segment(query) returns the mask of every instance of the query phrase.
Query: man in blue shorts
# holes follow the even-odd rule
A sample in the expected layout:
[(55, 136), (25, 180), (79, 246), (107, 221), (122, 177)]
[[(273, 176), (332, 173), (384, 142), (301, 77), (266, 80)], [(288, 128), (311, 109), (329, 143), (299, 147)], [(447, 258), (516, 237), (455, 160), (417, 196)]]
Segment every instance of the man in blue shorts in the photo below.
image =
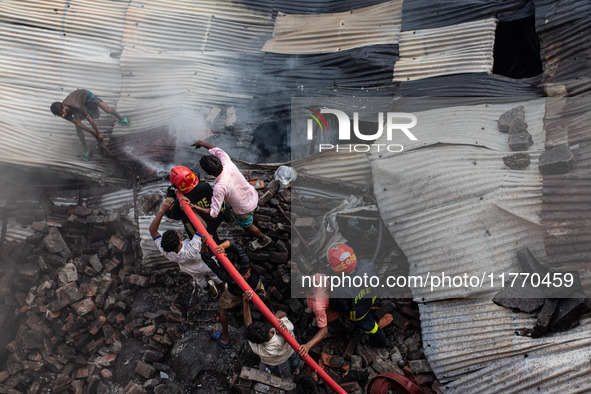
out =
[[(84, 135), (84, 131), (93, 135), (97, 140), (102, 142), (104, 138), (100, 132), (94, 120), (100, 117), (100, 113), (99, 108), (105, 112), (116, 117), (120, 123), (127, 126), (132, 124), (126, 117), (122, 116), (104, 102), (98, 97), (88, 90), (82, 89), (78, 89), (71, 93), (61, 102), (55, 102), (51, 104), (50, 109), (53, 114), (61, 117), (75, 124), (77, 133), (83, 147), (82, 159), (85, 161), (89, 160), (90, 153), (87, 146)], [(82, 123), (82, 119), (86, 119), (92, 127), (92, 130)]]

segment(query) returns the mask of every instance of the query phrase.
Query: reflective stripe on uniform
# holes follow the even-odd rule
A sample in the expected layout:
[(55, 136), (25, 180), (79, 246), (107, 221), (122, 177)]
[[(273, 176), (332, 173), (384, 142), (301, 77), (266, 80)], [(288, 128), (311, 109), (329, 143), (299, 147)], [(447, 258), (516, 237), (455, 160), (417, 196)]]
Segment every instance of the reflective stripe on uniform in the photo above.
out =
[(379, 328), (378, 324), (376, 322), (374, 328), (370, 331), (364, 331), (368, 334), (373, 334), (377, 332)]
[(356, 311), (350, 311), (350, 314), (348, 318), (347, 319), (351, 321), (360, 321), (364, 319), (369, 312), (369, 311), (367, 312), (362, 316), (358, 318), (355, 316), (357, 316)]

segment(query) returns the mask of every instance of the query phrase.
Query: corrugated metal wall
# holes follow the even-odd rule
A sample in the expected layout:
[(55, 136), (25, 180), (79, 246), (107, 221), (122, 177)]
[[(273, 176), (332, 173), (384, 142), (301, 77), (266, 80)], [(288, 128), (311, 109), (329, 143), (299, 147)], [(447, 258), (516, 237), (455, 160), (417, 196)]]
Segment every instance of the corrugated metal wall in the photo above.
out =
[(591, 259), (591, 139), (589, 128), (591, 122), (591, 97), (578, 97), (549, 100), (548, 105), (551, 116), (546, 125), (548, 132), (547, 149), (562, 144), (569, 146), (574, 155), (573, 168), (565, 174), (545, 175), (543, 179), (543, 200), (542, 221), (544, 229), (544, 240), (550, 263), (562, 266), (566, 265), (572, 268), (587, 268)]
[(547, 92), (549, 96), (578, 95), (588, 95), (591, 91), (591, 43), (588, 39), (590, 26), (591, 12), (591, 3), (587, 1), (557, 0), (535, 0), (536, 31), (540, 40), (541, 54), (544, 64), (544, 78)]
[[(506, 141), (507, 135), (499, 132), (495, 122), (501, 114), (520, 103), (454, 107), (415, 113), (419, 121), (413, 132), (419, 141), (410, 142), (402, 135), (390, 142), (402, 144), (405, 148), (403, 153), (375, 154), (370, 157), (374, 181), (374, 191), (382, 217), (396, 240), (409, 259), (410, 274), (422, 274), (444, 272), (450, 275), (476, 274), (480, 277), (482, 273), (503, 270), (510, 271), (517, 268), (514, 252), (517, 245), (531, 247), (543, 257), (542, 231), (536, 210), (541, 209), (541, 178), (536, 163), (544, 144), (543, 118), (544, 114), (544, 101), (536, 100), (523, 103), (526, 108), (528, 128), (535, 141), (529, 151), (533, 163), (525, 170), (511, 170), (503, 165), (502, 158), (511, 153)], [(482, 289), (465, 288), (440, 290), (434, 293), (429, 288), (416, 290), (413, 294), (416, 298), (437, 299), (462, 297), (475, 293), (489, 291), (485, 285)], [(377, 143), (388, 143), (384, 139)]]
[(441, 28), (407, 31), (401, 32), (399, 45), (400, 49), (400, 59), (394, 67), (394, 81), (407, 81), (451, 74), (484, 73), (492, 73), (495, 32), (497, 19), (487, 19), (474, 22), (468, 22), (447, 27)]
[(402, 0), (388, 2), (373, 6), (332, 14), (306, 15), (293, 15), (282, 13), (277, 13), (273, 38), (266, 42), (261, 50), (270, 52), (294, 54), (307, 54), (331, 52), (336, 52), (362, 46), (382, 44), (397, 44), (400, 31)]
[[(533, 134), (534, 144), (528, 151), (533, 162), (524, 170), (512, 170), (504, 166), (501, 158), (511, 153), (506, 143), (506, 135), (498, 132), (495, 121), (501, 113), (519, 103), (451, 107), (418, 113), (419, 125), (412, 130), (420, 142), (397, 141), (409, 148), (402, 153), (371, 157), (374, 191), (383, 220), (408, 258), (411, 274), (420, 274), (479, 275), (483, 272), (521, 272), (514, 253), (520, 247), (529, 247), (539, 260), (546, 261), (545, 228), (542, 215), (542, 177), (537, 167), (538, 157), (545, 147), (544, 121), (546, 105), (545, 99), (524, 102), (529, 132)], [(516, 330), (533, 327), (535, 316), (513, 312), (491, 302), (494, 293), (485, 285), (481, 288), (416, 289), (412, 294), (420, 304), (423, 347), (431, 366), (448, 393), (588, 392), (591, 387), (591, 371), (588, 366), (591, 318), (584, 319), (579, 328), (537, 339), (515, 335)]]

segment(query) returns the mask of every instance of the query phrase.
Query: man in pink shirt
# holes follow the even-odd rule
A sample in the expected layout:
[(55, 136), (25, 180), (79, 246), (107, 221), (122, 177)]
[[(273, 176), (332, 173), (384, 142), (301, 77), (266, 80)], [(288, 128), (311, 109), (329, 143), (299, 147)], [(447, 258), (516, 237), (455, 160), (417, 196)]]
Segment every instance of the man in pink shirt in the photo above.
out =
[(258, 205), (258, 194), (252, 185), (250, 185), (228, 155), (222, 149), (200, 140), (191, 145), (198, 149), (202, 147), (207, 149), (212, 156), (203, 156), (200, 161), (200, 165), (206, 173), (215, 177), (212, 200), (209, 208), (196, 207), (197, 212), (203, 215), (208, 215), (215, 218), (219, 213), (224, 200), (231, 206), (238, 224), (245, 229), (248, 233), (257, 238), (248, 246), (252, 250), (258, 250), (267, 246), (272, 242), (271, 238), (264, 235), (253, 223), (253, 214)]
[[(330, 296), (327, 288), (323, 286), (319, 286), (311, 289), (311, 295), (307, 299), (307, 304), (310, 309), (316, 316), (317, 325), (319, 329), (312, 339), (310, 339), (307, 343), (300, 345), (299, 352), (299, 356), (306, 356), (311, 348), (325, 338), (328, 333), (328, 323), (334, 321), (339, 317), (339, 313), (330, 308)], [(326, 275), (318, 273), (314, 275), (314, 283), (320, 284), (325, 282), (324, 278)]]

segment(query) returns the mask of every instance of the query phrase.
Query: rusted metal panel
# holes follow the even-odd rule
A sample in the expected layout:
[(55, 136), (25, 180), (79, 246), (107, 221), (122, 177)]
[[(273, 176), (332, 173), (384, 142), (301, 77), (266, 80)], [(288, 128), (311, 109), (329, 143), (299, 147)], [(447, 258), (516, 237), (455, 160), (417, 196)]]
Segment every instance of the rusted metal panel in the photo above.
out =
[(589, 77), (591, 69), (591, 43), (588, 38), (590, 25), (591, 3), (587, 1), (565, 0), (535, 0), (536, 31), (540, 41), (540, 50), (544, 65), (544, 76), (546, 91), (549, 96), (582, 95), (591, 92), (591, 81)]
[(591, 259), (591, 136), (588, 129), (591, 122), (591, 98), (586, 97), (568, 98), (548, 100), (547, 108), (550, 115), (545, 125), (549, 136), (545, 147), (549, 149), (557, 145), (565, 144), (569, 146), (575, 157), (573, 167), (568, 173), (543, 176), (543, 198), (542, 223), (544, 230), (544, 242), (549, 263), (560, 266), (566, 265), (571, 267), (589, 263)]

